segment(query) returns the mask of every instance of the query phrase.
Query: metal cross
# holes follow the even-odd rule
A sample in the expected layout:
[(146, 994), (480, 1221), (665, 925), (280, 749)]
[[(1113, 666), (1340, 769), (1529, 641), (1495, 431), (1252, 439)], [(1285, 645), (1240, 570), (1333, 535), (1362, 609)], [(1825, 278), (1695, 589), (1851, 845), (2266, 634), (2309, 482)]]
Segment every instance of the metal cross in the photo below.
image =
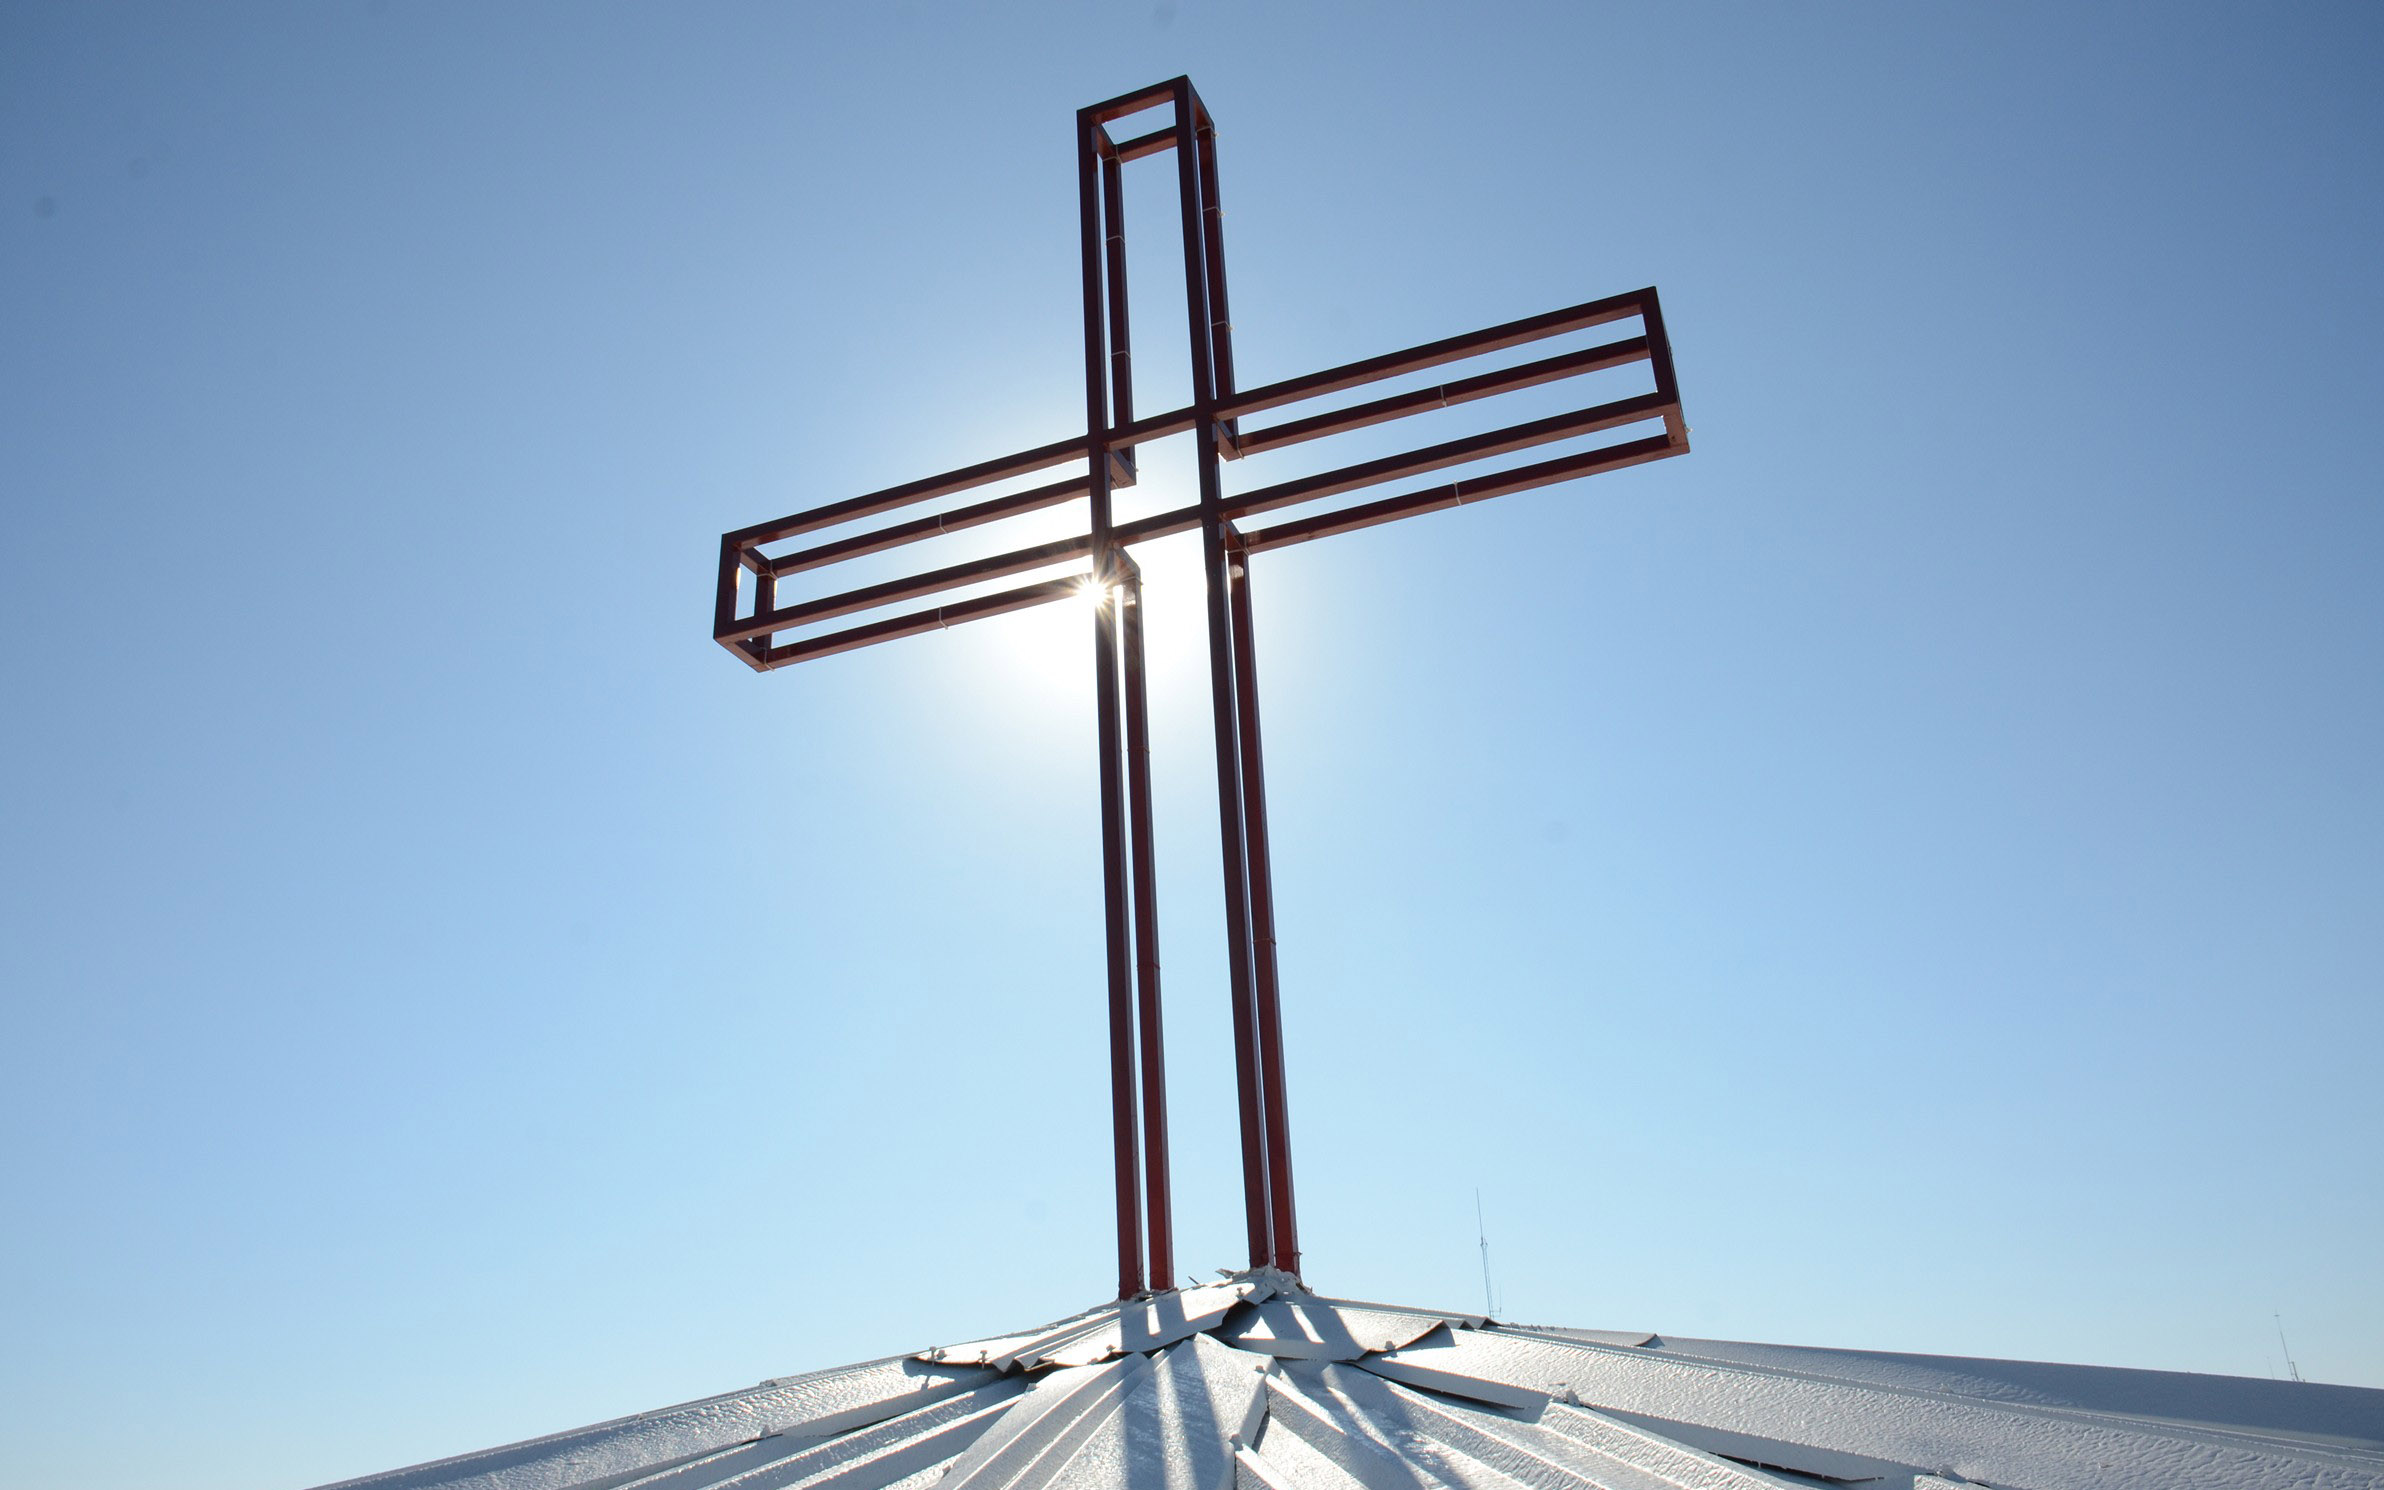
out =
[[(1246, 1217), (1251, 1266), (1299, 1271), (1248, 570), (1257, 552), (1687, 452), (1687, 435), (1656, 290), (1646, 288), (1243, 391), (1234, 382), (1213, 121), (1186, 77), (1079, 110), (1077, 118), (1086, 433), (723, 535), (713, 637), (757, 672), (1072, 597), (1092, 596), (1120, 1298), (1168, 1288), (1174, 1279), (1139, 572), (1131, 545), (1197, 529), (1201, 535)], [(1122, 167), (1174, 151), (1188, 314), (1191, 402), (1161, 414), (1134, 415), (1125, 275)], [(1644, 363), (1653, 389), (1474, 435), (1228, 494), (1220, 463), (1526, 387)], [(782, 601), (778, 589), (790, 576), (1083, 499), (1090, 519), (1084, 533), (811, 599)], [(1242, 418), (1598, 326), (1636, 320), (1637, 335), (1249, 428)], [(1139, 445), (1194, 432), (1198, 503), (1126, 522), (1113, 520), (1112, 491), (1134, 485)], [(1606, 438), (1574, 453), (1358, 502), (1333, 501), (1410, 476), (1594, 435)], [(794, 549), (788, 541), (1076, 462), (1082, 473)], [(987, 581), (1082, 564), (1075, 572), (987, 594)], [(818, 624), (930, 598), (926, 606), (823, 632)], [(1120, 141), (1109, 125), (1157, 109), (1160, 125)], [(1246, 532), (1236, 521), (1294, 506), (1308, 514)]]

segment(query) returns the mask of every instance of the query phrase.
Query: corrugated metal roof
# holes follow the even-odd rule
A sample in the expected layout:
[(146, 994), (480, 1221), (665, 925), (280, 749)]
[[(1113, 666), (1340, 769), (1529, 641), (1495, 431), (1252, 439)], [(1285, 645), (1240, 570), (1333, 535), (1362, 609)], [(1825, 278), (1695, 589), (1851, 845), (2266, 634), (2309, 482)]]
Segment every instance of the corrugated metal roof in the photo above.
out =
[(2173, 1373), (1795, 1348), (1493, 1323), (1481, 1316), (1321, 1298), (1282, 1275), (1263, 1272), (1086, 1312), (1035, 1330), (802, 1376), (540, 1439), (347, 1482), (324, 1490), (1066, 1490), (1724, 1490), (1848, 1484), (1918, 1490), (1968, 1484), (2062, 1490), (2384, 1490), (2384, 1390)]

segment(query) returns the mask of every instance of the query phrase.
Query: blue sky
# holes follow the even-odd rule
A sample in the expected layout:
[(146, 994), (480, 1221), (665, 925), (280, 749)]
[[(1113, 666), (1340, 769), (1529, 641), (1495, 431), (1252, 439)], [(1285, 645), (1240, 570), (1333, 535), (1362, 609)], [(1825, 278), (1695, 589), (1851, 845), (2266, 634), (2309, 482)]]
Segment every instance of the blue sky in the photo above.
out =
[[(2378, 589), (2380, 23), (2372, 7), (1171, 6), (9, 6), (0, 13), (0, 623), (7, 635), (0, 919), (0, 1263), (13, 1283), (0, 1374), (10, 1484), (305, 1485), (1070, 1311), (1110, 1280), (1093, 752), (1083, 617), (1051, 610), (755, 678), (707, 641), (710, 567), (721, 530), (1066, 435), (1081, 425), (1070, 121), (1077, 105), (1189, 71), (1219, 118), (1238, 355), (1249, 384), (1653, 282), (1663, 290), (1697, 449), (1678, 459), (1262, 559), (1258, 593), (1303, 1241), (1319, 1288), (1428, 1303), (1477, 1300), (1476, 1187), (1509, 1317), (1746, 1339), (2275, 1375), (2279, 1313), (2306, 1375), (2384, 1387), (2382, 601)], [(1196, 574), (1155, 553), (1151, 605), (1180, 1254), (1202, 1272), (1241, 1260)], [(1136, 350), (1163, 381), (1173, 321), (1151, 317)]]

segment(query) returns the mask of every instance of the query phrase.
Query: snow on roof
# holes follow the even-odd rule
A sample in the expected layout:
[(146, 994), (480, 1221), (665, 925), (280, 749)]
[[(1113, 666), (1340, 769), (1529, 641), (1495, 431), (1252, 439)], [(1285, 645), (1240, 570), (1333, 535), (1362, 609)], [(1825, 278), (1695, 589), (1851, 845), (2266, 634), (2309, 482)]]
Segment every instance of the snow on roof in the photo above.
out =
[(1486, 1317), (1318, 1297), (1285, 1275), (1263, 1271), (1089, 1311), (1035, 1330), (801, 1376), (591, 1427), (323, 1488), (327, 1490), (1041, 1490), (1747, 1490), (1853, 1483), (1885, 1490), (1941, 1490), (1965, 1484), (2061, 1490), (2384, 1490), (2384, 1390), (2177, 1373), (1785, 1347), (1492, 1323)]

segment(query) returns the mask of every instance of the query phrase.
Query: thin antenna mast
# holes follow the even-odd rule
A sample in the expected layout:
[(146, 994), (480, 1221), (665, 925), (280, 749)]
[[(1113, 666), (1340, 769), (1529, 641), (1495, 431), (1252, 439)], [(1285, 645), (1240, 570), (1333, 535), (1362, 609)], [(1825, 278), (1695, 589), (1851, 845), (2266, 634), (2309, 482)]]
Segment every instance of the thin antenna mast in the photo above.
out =
[(1481, 1193), (1477, 1186), (1476, 1192), (1477, 1228), (1482, 1268), (1485, 1304), (1485, 1314), (1494, 1316), (1498, 1311), (1492, 1288), (1488, 1246), (1482, 1208)]
[(2299, 1371), (2292, 1355), (2281, 1322), (2281, 1313), (2272, 1312), (2272, 1317), (2275, 1321), (2281, 1347), (2283, 1351), (2290, 1379), (2295, 1382), (2302, 1382), (2306, 1380)]

